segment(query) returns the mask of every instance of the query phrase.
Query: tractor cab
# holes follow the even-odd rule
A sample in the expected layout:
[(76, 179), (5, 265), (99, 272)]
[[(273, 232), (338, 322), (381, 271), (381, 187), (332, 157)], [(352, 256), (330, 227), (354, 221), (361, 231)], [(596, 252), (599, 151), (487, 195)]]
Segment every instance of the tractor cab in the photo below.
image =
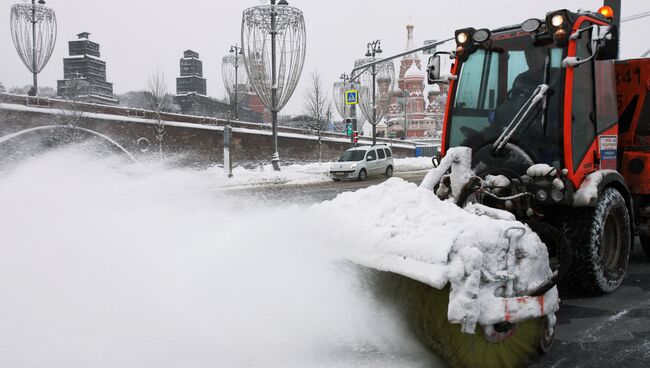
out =
[(429, 83), (450, 82), (448, 105), (443, 130), (442, 155), (451, 147), (464, 146), (473, 149), (472, 165), (475, 173), (483, 179), (488, 175), (503, 175), (509, 178), (519, 178), (525, 175), (530, 167), (537, 164), (545, 164), (560, 172), (564, 171), (571, 187), (578, 188), (586, 175), (606, 165), (616, 166), (616, 157), (599, 157), (598, 136), (617, 137), (617, 112), (614, 66), (615, 53), (610, 41), (615, 30), (607, 13), (581, 12), (577, 13), (561, 10), (547, 14), (545, 20), (530, 19), (520, 25), (494, 30), (467, 28), (455, 31), (456, 50), (449, 54), (454, 61), (450, 76), (442, 77), (440, 73), (440, 53), (433, 56), (429, 63)]

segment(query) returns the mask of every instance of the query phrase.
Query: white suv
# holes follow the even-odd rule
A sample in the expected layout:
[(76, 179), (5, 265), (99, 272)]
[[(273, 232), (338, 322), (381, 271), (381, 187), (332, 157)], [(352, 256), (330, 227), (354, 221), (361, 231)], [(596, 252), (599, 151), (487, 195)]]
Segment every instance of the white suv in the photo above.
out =
[(347, 150), (342, 154), (337, 162), (331, 165), (329, 173), (331, 178), (335, 181), (343, 179), (357, 179), (364, 181), (369, 175), (384, 175), (388, 177), (392, 176), (394, 167), (392, 153), (389, 147), (385, 145), (376, 145), (374, 146), (364, 146), (352, 148)]

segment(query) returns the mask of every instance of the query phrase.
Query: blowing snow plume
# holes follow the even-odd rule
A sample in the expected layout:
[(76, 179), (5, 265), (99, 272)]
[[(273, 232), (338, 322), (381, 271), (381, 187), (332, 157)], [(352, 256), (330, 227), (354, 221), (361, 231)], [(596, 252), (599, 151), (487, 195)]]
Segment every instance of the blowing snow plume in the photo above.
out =
[(225, 194), (208, 190), (215, 177), (210, 172), (173, 170), (131, 164), (115, 158), (90, 158), (76, 149), (65, 149), (32, 159), (0, 175), (0, 321), (0, 367), (326, 367), (430, 367), (434, 359), (412, 338), (391, 308), (376, 301), (361, 285), (354, 269), (341, 260), (336, 243), (342, 239), (360, 239), (352, 225), (338, 229), (334, 238), (328, 211), (296, 207), (270, 208), (262, 203), (228, 198)]

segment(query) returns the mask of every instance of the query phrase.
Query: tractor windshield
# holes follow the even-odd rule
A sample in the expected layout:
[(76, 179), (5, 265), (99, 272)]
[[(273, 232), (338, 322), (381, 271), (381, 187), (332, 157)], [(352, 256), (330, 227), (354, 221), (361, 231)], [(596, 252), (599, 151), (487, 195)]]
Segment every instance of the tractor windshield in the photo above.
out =
[(520, 36), (496, 38), (488, 47), (476, 49), (462, 65), (453, 104), (447, 143), (449, 147), (466, 146), (476, 151), (494, 143), (526, 103), (539, 85), (549, 84), (546, 103), (539, 103), (530, 112), (508, 141), (519, 146), (527, 152), (535, 162), (560, 166), (561, 159), (561, 85), (563, 49), (543, 46), (534, 46), (529, 34)]

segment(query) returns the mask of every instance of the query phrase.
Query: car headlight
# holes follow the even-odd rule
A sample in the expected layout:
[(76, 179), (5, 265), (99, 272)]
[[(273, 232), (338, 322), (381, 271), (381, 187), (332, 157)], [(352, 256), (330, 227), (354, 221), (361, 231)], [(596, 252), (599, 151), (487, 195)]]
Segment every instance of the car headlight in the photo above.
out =
[(334, 165), (332, 163), (332, 166), (331, 164), (329, 169), (332, 170), (334, 169)]
[(357, 165), (356, 164), (352, 164), (350, 167), (350, 170), (352, 170), (356, 169)]

